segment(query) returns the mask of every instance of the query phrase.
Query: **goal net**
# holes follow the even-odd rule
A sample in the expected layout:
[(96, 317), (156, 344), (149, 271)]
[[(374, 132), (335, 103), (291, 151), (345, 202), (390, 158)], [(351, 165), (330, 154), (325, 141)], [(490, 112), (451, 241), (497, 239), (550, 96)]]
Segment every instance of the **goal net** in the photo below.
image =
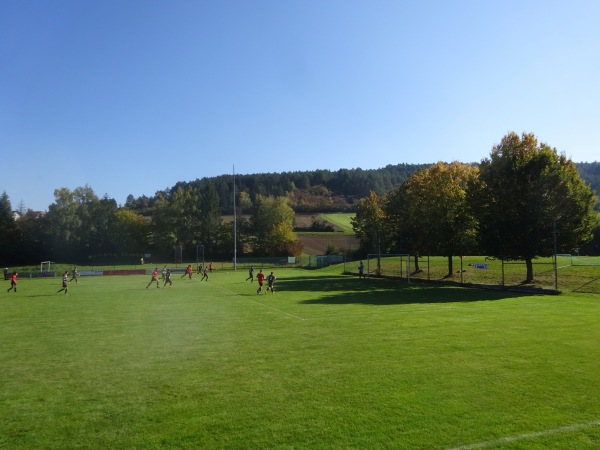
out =
[(40, 263), (40, 272), (43, 274), (47, 274), (51, 272), (51, 265), (55, 263), (51, 261), (44, 261)]

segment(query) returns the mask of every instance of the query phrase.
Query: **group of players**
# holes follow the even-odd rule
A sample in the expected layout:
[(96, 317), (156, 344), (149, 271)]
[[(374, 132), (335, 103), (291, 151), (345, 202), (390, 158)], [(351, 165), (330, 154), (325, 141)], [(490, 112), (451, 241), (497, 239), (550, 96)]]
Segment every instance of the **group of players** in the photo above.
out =
[[(168, 288), (172, 287), (172, 274), (169, 268), (164, 266), (161, 273), (163, 278), (161, 278), (164, 282), (163, 287), (169, 285)], [(201, 281), (208, 280), (208, 274), (212, 273), (213, 269), (212, 262), (207, 266), (199, 265), (197, 273), (202, 275)], [(152, 273), (150, 281), (146, 287), (147, 289), (154, 283), (156, 283), (156, 288), (159, 288), (158, 268), (155, 268)], [(186, 268), (181, 278), (188, 276), (191, 280), (193, 273), (193, 268), (191, 264), (186, 267)]]
[[(274, 285), (276, 278), (273, 271), (266, 277), (261, 268), (256, 276), (256, 278), (259, 286), (257, 290), (257, 294), (262, 293), (265, 279), (267, 283), (265, 294), (270, 290), (274, 295)], [(62, 278), (62, 287), (57, 292), (57, 294), (63, 292), (68, 295), (68, 288), (71, 281), (75, 281), (78, 285), (79, 272), (76, 266), (71, 272), (71, 279), (69, 279), (69, 271), (64, 272)], [(162, 279), (164, 282), (163, 287), (167, 286), (172, 287), (172, 275), (170, 269), (164, 266), (162, 270)], [(212, 273), (212, 263), (208, 266), (198, 266), (198, 273), (203, 275), (200, 281), (204, 280), (208, 281), (208, 272)], [(147, 289), (154, 283), (156, 283), (156, 288), (159, 288), (159, 275), (158, 268), (155, 268), (151, 275), (151, 279), (146, 287)], [(11, 285), (7, 292), (13, 291), (16, 292), (17, 288), (17, 272), (13, 272), (10, 276)], [(188, 265), (181, 278), (188, 276), (191, 280), (193, 272), (192, 265)], [(254, 282), (254, 265), (249, 267), (249, 275), (246, 281)]]
[[(257, 294), (261, 294), (263, 286), (265, 279), (267, 282), (267, 287), (265, 291), (265, 294), (270, 290), (273, 295), (274, 293), (274, 285), (276, 278), (273, 272), (266, 276), (265, 276), (261, 268), (256, 277), (259, 286), (257, 290)], [(254, 280), (254, 270), (255, 270), (252, 264), (249, 269), (249, 275), (246, 281), (250, 280), (252, 283)]]
[[(69, 271), (64, 271), (62, 278), (62, 288), (56, 292), (58, 295), (61, 291), (68, 295), (68, 288), (71, 281), (75, 281), (79, 285), (78, 277), (79, 279), (79, 272), (76, 266), (71, 272), (72, 279), (69, 279)], [(13, 272), (9, 278), (11, 283), (10, 288), (6, 291), (8, 292), (12, 291), (16, 293), (17, 291), (17, 280), (18, 272)], [(5, 277), (6, 275), (7, 269), (5, 269)]]
[[(257, 290), (257, 295), (263, 292), (264, 281), (268, 282), (266, 287), (265, 294), (270, 291), (274, 295), (274, 285), (276, 278), (273, 272), (266, 276), (265, 276), (261, 268), (256, 276), (256, 278), (259, 286)], [(163, 288), (167, 286), (172, 287), (171, 271), (165, 266), (162, 271), (162, 280), (164, 280)], [(159, 288), (159, 275), (158, 268), (155, 268), (151, 275), (151, 279), (146, 288), (147, 290), (152, 284), (156, 283), (156, 288)], [(212, 263), (207, 267), (198, 266), (198, 272), (203, 274), (201, 281), (205, 280), (208, 281), (208, 271), (212, 272)], [(190, 280), (192, 278), (193, 270), (192, 265), (188, 265), (181, 278), (188, 276)], [(252, 283), (254, 280), (254, 266), (250, 266), (249, 271), (249, 275), (246, 281), (250, 280)]]

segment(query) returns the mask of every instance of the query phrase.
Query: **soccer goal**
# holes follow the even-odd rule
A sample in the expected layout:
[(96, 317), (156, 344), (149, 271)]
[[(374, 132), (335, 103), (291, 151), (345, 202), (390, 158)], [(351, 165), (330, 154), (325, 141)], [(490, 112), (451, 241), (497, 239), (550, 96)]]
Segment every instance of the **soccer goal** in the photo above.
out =
[(55, 263), (51, 261), (44, 261), (40, 263), (40, 272), (43, 274), (49, 274), (51, 270), (51, 265)]
[(573, 255), (571, 254), (556, 254), (554, 255), (556, 267), (559, 269), (569, 267), (573, 265)]
[(369, 276), (373, 275), (376, 276), (395, 277), (396, 278), (405, 279), (410, 283), (411, 263), (409, 254), (369, 254), (367, 258), (367, 268), (366, 275)]

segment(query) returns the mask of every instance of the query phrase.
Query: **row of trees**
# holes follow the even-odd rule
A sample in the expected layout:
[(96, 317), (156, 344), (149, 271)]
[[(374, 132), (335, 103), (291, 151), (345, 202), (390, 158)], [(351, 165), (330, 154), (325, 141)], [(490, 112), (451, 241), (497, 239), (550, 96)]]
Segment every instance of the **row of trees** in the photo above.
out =
[[(356, 206), (355, 202), (367, 195), (371, 190), (380, 193), (385, 193), (404, 181), (417, 170), (427, 167), (427, 165), (405, 164), (397, 164), (378, 169), (364, 170), (360, 168), (350, 169), (341, 169), (336, 171), (324, 170), (253, 174), (235, 174), (235, 189), (241, 196), (240, 201), (254, 203), (258, 196), (287, 197), (290, 205), (295, 211), (309, 213), (313, 212), (334, 211), (345, 212), (354, 211)], [(233, 179), (231, 175), (222, 175), (215, 177), (207, 177), (188, 182), (180, 182), (166, 191), (158, 192), (152, 197), (143, 196), (136, 199), (131, 195), (127, 198), (125, 206), (129, 209), (142, 213), (152, 208), (159, 197), (181, 188), (194, 188), (202, 191), (210, 184), (215, 191), (223, 214), (233, 214)]]
[(249, 254), (261, 256), (278, 255), (300, 255), (302, 248), (293, 232), (294, 212), (284, 198), (259, 195), (253, 205), (252, 214), (238, 220), (235, 228), (232, 220), (224, 220), (214, 187), (209, 184), (202, 189), (186, 186), (158, 196), (149, 215), (143, 215), (125, 207), (119, 207), (114, 199), (97, 197), (90, 186), (80, 187), (72, 191), (65, 188), (55, 190), (55, 201), (44, 216), (38, 216), (32, 210), (14, 221), (10, 200), (5, 192), (0, 198), (0, 262), (5, 265), (25, 264), (48, 260), (87, 264), (137, 262), (142, 255), (150, 253), (155, 261), (172, 261), (184, 258), (191, 261), (202, 246), (202, 254), (212, 259), (233, 259), (234, 248), (239, 248), (239, 255)]
[[(480, 165), (453, 163), (419, 167), (414, 165), (388, 166), (376, 179), (397, 180), (395, 184), (383, 193), (375, 187), (356, 203), (355, 231), (360, 238), (362, 252), (408, 252), (412, 254), (443, 254), (449, 256), (449, 274), (452, 255), (484, 252), (492, 256), (530, 260), (551, 253), (555, 237), (560, 252), (569, 252), (586, 241), (597, 224), (593, 210), (595, 195), (579, 174), (575, 164), (545, 144), (538, 145), (535, 135), (510, 133)], [(249, 254), (263, 256), (300, 255), (301, 246), (293, 231), (295, 207), (302, 202), (309, 204), (340, 194), (317, 182), (346, 186), (344, 192), (351, 192), (348, 183), (362, 183), (378, 171), (352, 171), (297, 173), (278, 175), (236, 176), (237, 224), (224, 216), (233, 200), (233, 181), (232, 176), (198, 180), (194, 183), (180, 183), (173, 188), (145, 199), (143, 207), (132, 197), (121, 207), (111, 197), (98, 198), (88, 185), (72, 190), (62, 188), (55, 191), (55, 201), (42, 217), (30, 210), (17, 221), (13, 220), (11, 203), (5, 193), (0, 197), (0, 258), (4, 264), (29, 263), (33, 261), (52, 260), (84, 263), (132, 261), (147, 253), (163, 261), (184, 257), (191, 259), (200, 247), (212, 259), (232, 259), (235, 247), (239, 256)], [(267, 190), (269, 183), (280, 187), (284, 178), (292, 191), (283, 196)], [(307, 185), (305, 189), (295, 188), (295, 183)], [(227, 193), (227, 204), (222, 198)]]
[(592, 238), (599, 225), (598, 213), (594, 209), (596, 197), (590, 186), (582, 180), (573, 162), (545, 144), (539, 144), (534, 135), (509, 133), (492, 150), (491, 155), (477, 166), (458, 163), (438, 163), (414, 174), (404, 183), (384, 195), (372, 192), (360, 202), (353, 224), (364, 251), (375, 253), (409, 253), (415, 256), (415, 266), (418, 271), (418, 255), (444, 255), (448, 257), (448, 276), (453, 274), (452, 256), (481, 253), (507, 260), (525, 260), (527, 269), (526, 281), (533, 281), (533, 261), (536, 257), (549, 256), (555, 253), (570, 253)]
[[(254, 202), (258, 196), (288, 197), (289, 205), (298, 213), (308, 213), (328, 211), (354, 212), (359, 199), (368, 196), (371, 191), (383, 195), (406, 181), (416, 172), (427, 168), (431, 164), (396, 164), (377, 169), (365, 170), (360, 168), (331, 171), (327, 170), (239, 175), (235, 176), (235, 189), (241, 195), (240, 202)], [(158, 191), (155, 196), (143, 196), (136, 199), (131, 194), (127, 199), (125, 207), (144, 214), (152, 209), (158, 198), (178, 189), (192, 187), (202, 190), (208, 185), (212, 185), (217, 194), (222, 214), (233, 214), (233, 181), (231, 175), (223, 175), (215, 177), (208, 177), (189, 182), (179, 182), (173, 187), (165, 191)], [(577, 171), (596, 193), (600, 193), (600, 162), (576, 163)]]

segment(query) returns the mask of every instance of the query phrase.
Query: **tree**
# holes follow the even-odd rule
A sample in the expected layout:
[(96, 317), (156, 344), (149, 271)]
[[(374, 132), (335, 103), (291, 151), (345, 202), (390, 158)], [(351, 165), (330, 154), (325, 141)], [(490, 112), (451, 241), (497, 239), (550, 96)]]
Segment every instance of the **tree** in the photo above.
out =
[(54, 191), (55, 202), (49, 206), (47, 215), (48, 233), (50, 245), (50, 258), (65, 261), (74, 260), (78, 252), (81, 234), (82, 224), (82, 219), (79, 213), (79, 203), (76, 198), (74, 192), (67, 188), (59, 188)]
[(171, 195), (170, 202), (171, 212), (175, 218), (174, 229), (178, 244), (184, 247), (195, 247), (198, 234), (202, 222), (201, 199), (199, 191), (191, 186), (186, 188), (179, 188)]
[(477, 167), (457, 162), (449, 164), (440, 162), (414, 174), (406, 183), (405, 192), (408, 210), (408, 226), (415, 241), (416, 248), (422, 253), (432, 254), (439, 253), (446, 256), (448, 261), (448, 276), (452, 276), (453, 270), (453, 255), (464, 255), (476, 242), (477, 221), (471, 211), (467, 199), (467, 187), (477, 178), (478, 172)]
[(254, 253), (260, 256), (278, 256), (284, 254), (290, 256), (297, 256), (298, 251), (301, 247), (298, 240), (293, 232), (294, 224), (294, 210), (288, 205), (286, 197), (265, 197), (258, 194), (255, 201), (255, 211), (251, 219), (252, 230), (254, 237), (253, 245)]
[(569, 253), (591, 239), (595, 223), (594, 207), (596, 199), (591, 189), (581, 178), (573, 162), (546, 144), (539, 144), (534, 134), (523, 133), (521, 137), (512, 132), (502, 138), (501, 143), (493, 147), (490, 157), (482, 160), (479, 181), (473, 185), (471, 202), (480, 222), (479, 231), (485, 251), (491, 256), (508, 260), (525, 260), (527, 269), (526, 282), (532, 282), (534, 278), (532, 262), (534, 258), (551, 256), (555, 252)]
[(158, 254), (163, 257), (170, 255), (177, 241), (176, 233), (174, 232), (177, 219), (172, 213), (171, 207), (168, 198), (163, 194), (158, 194), (158, 197), (154, 204), (155, 208), (152, 215), (151, 230), (149, 238), (151, 243)]
[(219, 204), (219, 199), (214, 185), (211, 182), (202, 189), (200, 205), (201, 214), (200, 217), (199, 232), (195, 242), (196, 245), (204, 245), (208, 255), (212, 255), (215, 250), (219, 228), (222, 222)]
[[(351, 220), (352, 226), (360, 242), (360, 248), (363, 253), (376, 253), (379, 255), (383, 252), (387, 252), (390, 236), (385, 233), (386, 229), (386, 219), (384, 209), (384, 197), (380, 196), (372, 190), (369, 195), (359, 201), (356, 214)], [(377, 272), (380, 273), (380, 259), (378, 256), (377, 265)]]
[(3, 192), (0, 196), (0, 254), (6, 262), (14, 262), (18, 261), (18, 242), (20, 238), (20, 234), (14, 219), (10, 200), (6, 192)]
[(385, 194), (384, 213), (386, 218), (385, 225), (391, 240), (391, 251), (399, 253), (408, 253), (413, 255), (414, 259), (414, 272), (420, 272), (419, 261), (419, 251), (416, 240), (419, 231), (418, 228), (414, 228), (414, 221), (409, 220), (408, 211), (408, 199), (406, 193), (406, 182)]
[(148, 247), (148, 239), (149, 225), (145, 218), (133, 211), (122, 208), (114, 212), (113, 219), (112, 239), (114, 243), (119, 243), (120, 247), (120, 252), (129, 255), (133, 254), (137, 256), (143, 253)]

